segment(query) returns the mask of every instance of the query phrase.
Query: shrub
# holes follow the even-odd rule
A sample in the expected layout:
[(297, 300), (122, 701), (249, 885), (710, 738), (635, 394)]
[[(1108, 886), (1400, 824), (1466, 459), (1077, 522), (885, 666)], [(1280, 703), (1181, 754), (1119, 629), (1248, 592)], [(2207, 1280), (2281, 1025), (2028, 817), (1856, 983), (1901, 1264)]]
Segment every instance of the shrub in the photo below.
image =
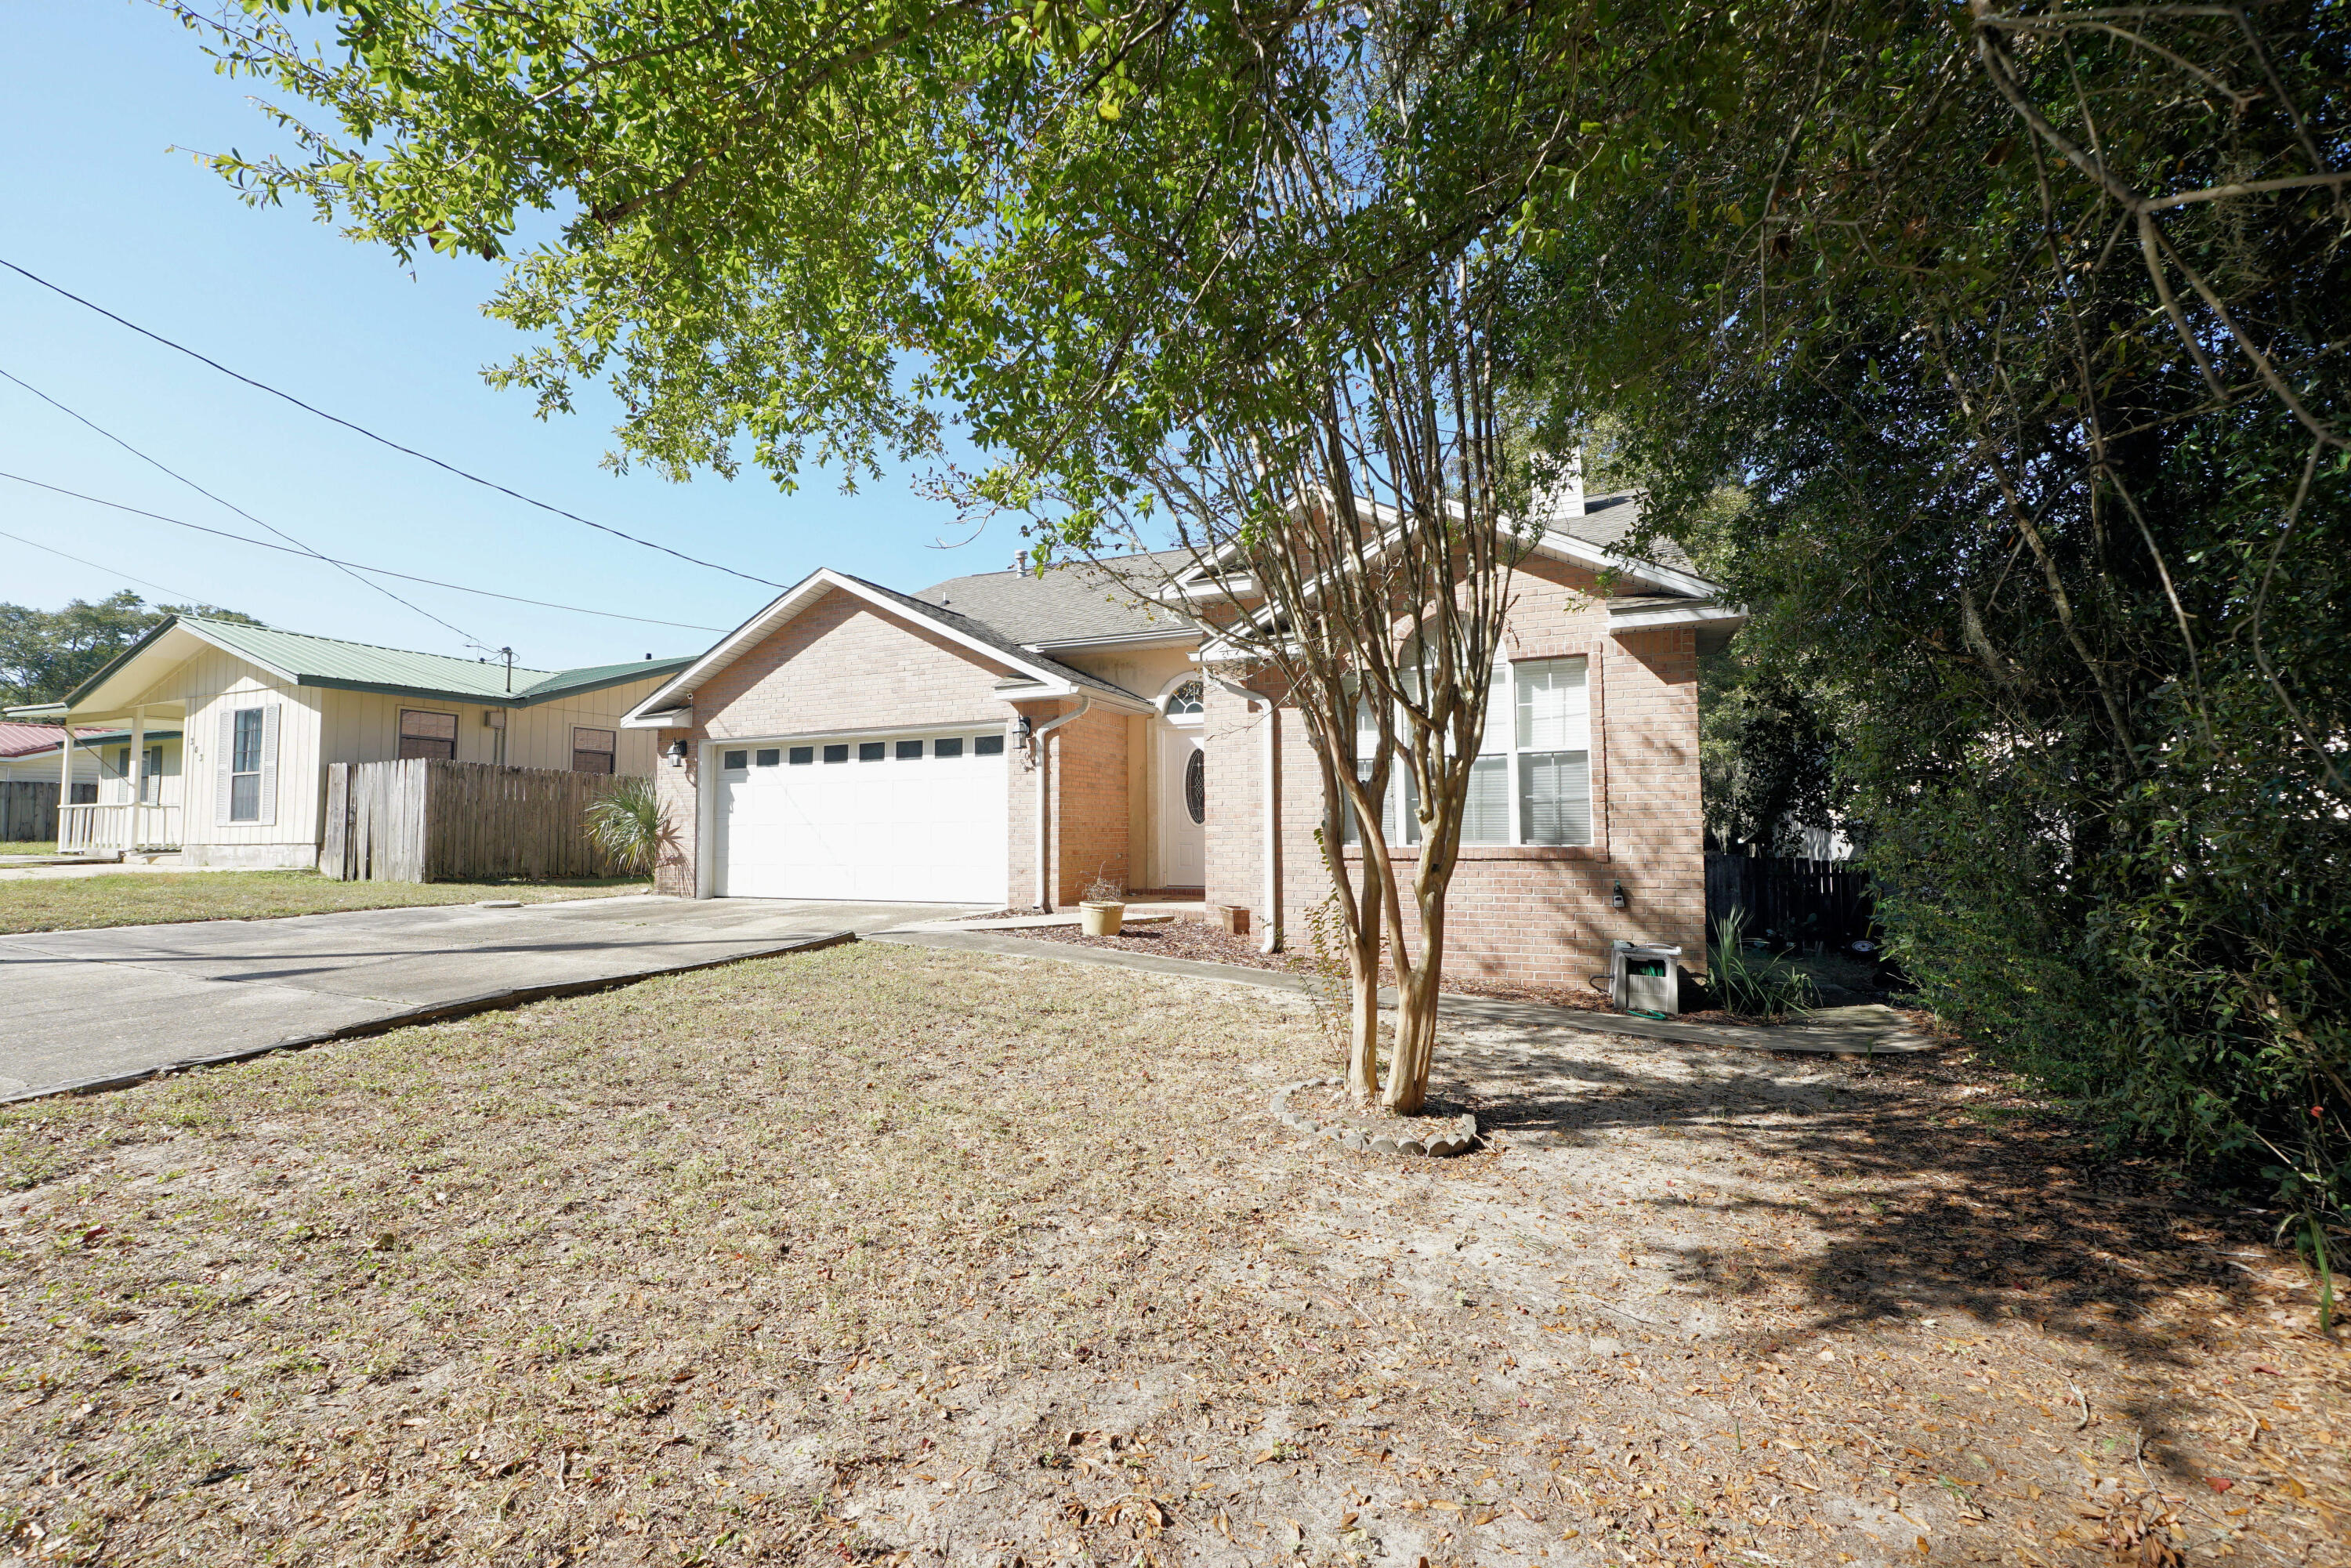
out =
[(641, 776), (617, 776), (586, 809), (585, 817), (590, 839), (618, 868), (628, 872), (649, 873), (672, 836), (665, 823), (653, 779)]

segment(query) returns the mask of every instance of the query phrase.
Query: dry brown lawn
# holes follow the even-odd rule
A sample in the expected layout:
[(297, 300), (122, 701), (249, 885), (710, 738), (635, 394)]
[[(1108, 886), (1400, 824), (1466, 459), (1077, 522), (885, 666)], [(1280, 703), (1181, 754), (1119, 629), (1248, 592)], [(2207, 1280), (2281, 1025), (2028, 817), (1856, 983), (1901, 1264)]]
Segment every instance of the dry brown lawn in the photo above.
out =
[(1886, 1068), (1491, 1031), (1447, 1042), (1445, 1087), (1492, 1126), (1486, 1152), (1450, 1161), (1384, 1162), (1295, 1139), (1262, 1113), (1277, 1084), (1323, 1070), (1327, 1048), (1295, 998), (1083, 967), (867, 945), (673, 978), (0, 1114), (0, 1560), (120, 1563), (2344, 1563), (2346, 1358), (2314, 1333), (2308, 1282), (2247, 1218), (2205, 1209), (2135, 1169), (2097, 1164), (2072, 1134), (1961, 1061)]

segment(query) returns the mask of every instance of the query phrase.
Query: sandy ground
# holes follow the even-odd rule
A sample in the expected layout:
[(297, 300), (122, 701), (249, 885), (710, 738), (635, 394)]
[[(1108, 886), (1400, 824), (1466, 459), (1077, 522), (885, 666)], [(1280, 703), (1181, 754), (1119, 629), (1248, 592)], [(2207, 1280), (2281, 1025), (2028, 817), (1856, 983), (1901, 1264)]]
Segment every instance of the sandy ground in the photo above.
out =
[(2252, 1216), (2199, 1203), (2147, 1169), (2100, 1161), (2075, 1134), (1964, 1058), (1876, 1066), (1490, 1030), (1447, 1039), (1440, 1084), (1491, 1130), (1484, 1151), (1447, 1161), (1386, 1161), (1296, 1138), (1263, 1113), (1276, 1086), (1326, 1069), (1331, 1051), (1297, 998), (1113, 971), (872, 946), (751, 964), (0, 1116), (0, 1164), (15, 1188), (0, 1229), (0, 1536), (24, 1561), (270, 1563), (2346, 1563), (2346, 1356), (2315, 1332), (2310, 1282)]

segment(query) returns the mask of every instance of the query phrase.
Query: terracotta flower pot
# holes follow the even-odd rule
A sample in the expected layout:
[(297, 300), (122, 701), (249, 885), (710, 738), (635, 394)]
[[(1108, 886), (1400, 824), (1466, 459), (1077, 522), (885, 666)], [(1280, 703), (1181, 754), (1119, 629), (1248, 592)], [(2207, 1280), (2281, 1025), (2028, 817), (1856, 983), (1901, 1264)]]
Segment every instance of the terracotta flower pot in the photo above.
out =
[(1122, 927), (1124, 905), (1122, 902), (1092, 901), (1083, 901), (1081, 905), (1081, 927), (1083, 934), (1092, 936), (1110, 936), (1118, 935)]

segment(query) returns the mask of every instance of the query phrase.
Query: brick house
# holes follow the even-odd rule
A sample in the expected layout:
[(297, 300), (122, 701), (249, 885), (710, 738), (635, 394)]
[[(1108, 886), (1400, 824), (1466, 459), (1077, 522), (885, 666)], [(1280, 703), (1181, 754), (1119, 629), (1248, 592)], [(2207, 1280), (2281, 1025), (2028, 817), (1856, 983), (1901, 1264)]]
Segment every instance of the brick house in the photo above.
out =
[[(1314, 834), (1324, 820), (1318, 773), (1297, 714), (1222, 669), (1202, 667), (1196, 626), (1091, 567), (960, 577), (910, 596), (828, 570), (811, 574), (638, 704), (623, 724), (658, 732), (660, 785), (674, 838), (657, 872), (662, 890), (684, 896), (765, 896), (1058, 907), (1072, 904), (1097, 875), (1128, 888), (1186, 890), (1250, 911), (1252, 928), (1274, 940), (1330, 892)], [(1636, 560), (1616, 549), (1638, 514), (1635, 496), (1596, 496), (1551, 520), (1519, 574), (1460, 863), (1449, 897), (1449, 970), (1567, 984), (1596, 972), (1614, 937), (1664, 941), (1703, 955), (1704, 881), (1698, 758), (1698, 658), (1745, 622), (1681, 560)], [(1198, 603), (1211, 585), (1183, 557), (1134, 558)], [(1399, 792), (1387, 815), (1391, 841), (1410, 836), (1411, 811)], [(1414, 846), (1395, 844), (1407, 876)]]

